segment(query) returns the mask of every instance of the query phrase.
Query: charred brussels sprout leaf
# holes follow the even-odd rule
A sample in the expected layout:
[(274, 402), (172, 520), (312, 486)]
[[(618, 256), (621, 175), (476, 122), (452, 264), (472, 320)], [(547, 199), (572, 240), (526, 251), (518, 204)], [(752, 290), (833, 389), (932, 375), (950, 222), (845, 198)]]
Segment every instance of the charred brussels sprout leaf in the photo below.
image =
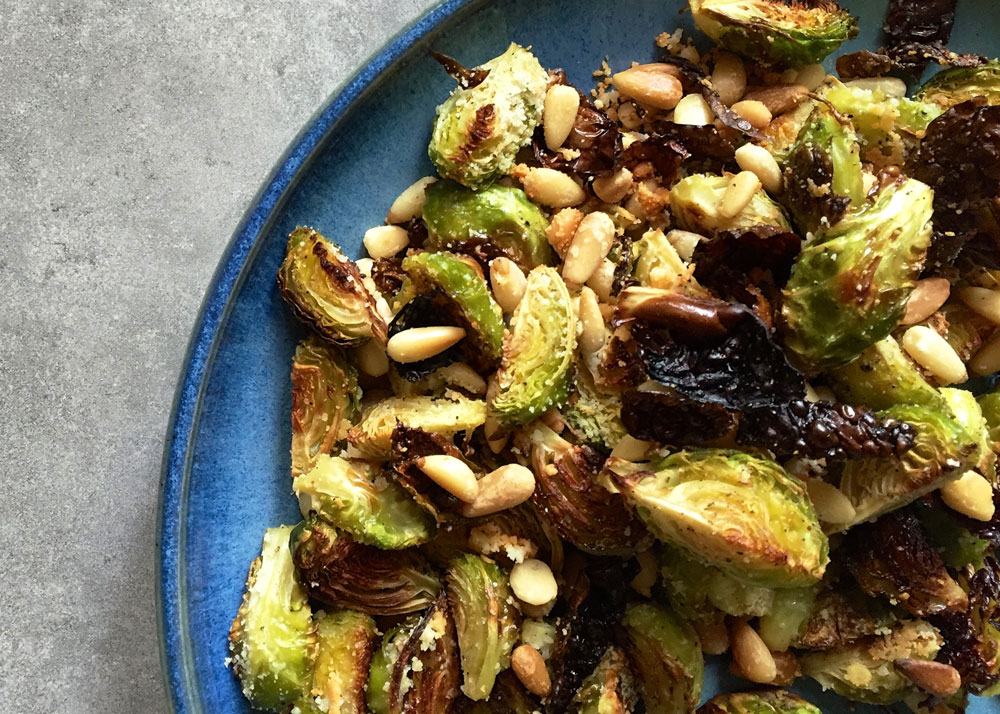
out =
[(422, 429), (430, 433), (451, 435), (460, 432), (470, 432), (484, 423), (486, 416), (486, 407), (484, 402), (456, 396), (452, 398), (419, 397), (394, 397), (380, 401), (364, 412), (359, 423), (348, 432), (348, 440), (365, 455), (377, 459), (389, 458), (391, 451), (391, 439), (393, 430), (398, 422), (411, 427)]
[(550, 263), (554, 257), (546, 236), (548, 221), (540, 209), (532, 203), (521, 189), (497, 185), (493, 185), (478, 191), (472, 191), (453, 182), (441, 181), (429, 187), (422, 214), (429, 232), (423, 247), (432, 250), (449, 250), (487, 257), (505, 255), (525, 269)]
[(747, 582), (769, 587), (809, 586), (821, 578), (828, 562), (828, 544), (802, 482), (790, 476), (776, 463), (740, 452), (716, 449), (701, 449), (675, 453), (650, 466), (650, 472), (622, 473), (614, 456), (609, 463), (619, 489), (653, 533), (662, 540), (679, 546), (698, 559)]
[(875, 409), (885, 409), (898, 404), (914, 404), (940, 409), (944, 408), (944, 400), (936, 389), (927, 382), (915, 365), (903, 351), (896, 340), (890, 336), (868, 347), (856, 358), (847, 364), (832, 370), (828, 373), (837, 396), (849, 403), (860, 404)]
[(914, 98), (922, 102), (930, 102), (945, 110), (973, 98), (984, 97), (989, 105), (1000, 105), (1000, 60), (991, 60), (978, 67), (954, 67), (942, 70), (933, 76), (915, 92)]
[(604, 112), (596, 108), (588, 95), (578, 91), (581, 100), (571, 131), (560, 148), (569, 150), (574, 158), (569, 158), (560, 151), (552, 151), (545, 144), (543, 131), (536, 129), (532, 143), (532, 148), (536, 159), (544, 167), (571, 172), (583, 177), (608, 175), (613, 171), (622, 146), (620, 126)]
[(480, 556), (467, 554), (456, 557), (448, 571), (448, 599), (454, 615), (463, 676), (462, 692), (472, 700), (483, 700), (488, 698), (498, 674), (509, 666), (511, 651), (518, 638), (519, 614), (515, 607), (507, 576), (495, 563)]
[(838, 582), (826, 579), (817, 595), (803, 631), (793, 643), (794, 648), (810, 650), (828, 650), (841, 647), (887, 631), (897, 620), (887, 601), (871, 599), (857, 587), (843, 580)]
[(831, 228), (818, 234), (800, 253), (784, 292), (783, 316), (786, 329), (785, 345), (810, 369), (827, 368), (848, 362), (870, 345), (886, 337), (899, 321), (909, 294), (921, 270), (931, 235), (930, 223), (933, 193), (927, 185), (915, 180), (906, 180), (885, 186), (874, 199), (858, 211), (847, 215)]
[(434, 521), (397, 485), (378, 473), (368, 462), (321, 455), (316, 465), (309, 473), (301, 475), (293, 481), (293, 488), (300, 501), (301, 510), (305, 513), (315, 513), (326, 522), (349, 533), (359, 542), (385, 549), (401, 549), (428, 541), (434, 534)]
[(539, 122), (548, 79), (547, 74), (530, 51), (516, 44), (511, 44), (503, 54), (480, 67), (490, 73), (476, 86), (468, 88), (458, 87), (445, 102), (437, 108), (428, 154), (441, 176), (452, 179), (473, 189), (489, 184), (509, 169), (517, 152), (530, 141), (533, 131)]
[(357, 381), (357, 372), (339, 351), (310, 336), (296, 347), (291, 373), (292, 391), (292, 476), (307, 472), (314, 466), (318, 455), (330, 452), (335, 444), (346, 439), (347, 430), (359, 414), (361, 391)]
[(833, 2), (826, 0), (819, 2), (782, 2), (778, 0), (691, 0), (690, 5), (696, 26), (721, 46), (756, 61), (763, 61), (768, 64), (793, 67), (819, 62), (845, 42), (858, 34), (857, 20)]
[(624, 652), (618, 647), (614, 646), (607, 649), (594, 671), (586, 678), (570, 704), (569, 713), (574, 714), (631, 714), (638, 701), (639, 696), (635, 680)]
[(781, 207), (776, 203), (761, 189), (757, 191), (745, 208), (733, 218), (723, 217), (718, 211), (721, 199), (730, 181), (729, 177), (704, 174), (693, 174), (679, 181), (670, 189), (670, 208), (679, 227), (703, 235), (710, 236), (720, 231), (752, 228), (759, 225), (774, 226), (788, 232), (791, 227)]
[(627, 638), (626, 646), (629, 657), (636, 671), (640, 691), (647, 710), (650, 714), (682, 714), (693, 711), (700, 699), (704, 676), (704, 662), (697, 635), (691, 626), (665, 607), (649, 603), (631, 604), (627, 609), (623, 622)]
[(944, 638), (944, 643), (937, 659), (954, 667), (960, 672), (963, 686), (973, 693), (988, 697), (1000, 695), (1000, 565), (995, 557), (989, 557), (981, 567), (969, 576), (961, 576), (964, 587), (968, 589), (970, 607), (964, 612), (953, 612), (941, 613), (931, 619)]
[(553, 406), (561, 406), (569, 397), (576, 340), (577, 320), (566, 285), (556, 270), (548, 267), (537, 267), (529, 273), (525, 294), (512, 317), (510, 329), (504, 338), (503, 361), (497, 376), (499, 391), (489, 407), (503, 424), (510, 426), (524, 423), (540, 416)]
[(422, 610), (432, 603), (441, 589), (441, 585), (429, 564), (414, 550), (384, 550), (357, 542), (347, 534), (338, 534), (335, 528), (314, 518), (299, 525), (292, 534), (291, 543), (294, 560), (304, 586), (312, 598), (328, 605), (356, 610), (376, 615), (398, 615)]
[(243, 693), (255, 708), (281, 713), (307, 686), (315, 654), (316, 633), (306, 595), (298, 583), (288, 544), (292, 526), (270, 528), (265, 532), (261, 556), (251, 565), (242, 602), (229, 632), (229, 643), (232, 666), (241, 683)]
[(697, 714), (823, 714), (819, 708), (798, 696), (789, 692), (780, 690), (723, 694), (715, 696), (699, 708)]
[(348, 610), (341, 610), (328, 613), (320, 612), (316, 615), (318, 645), (311, 686), (297, 703), (297, 714), (366, 714), (365, 691), (371, 657), (377, 634), (375, 623), (370, 616)]
[(286, 256), (278, 272), (278, 282), (281, 293), (297, 317), (329, 341), (340, 344), (352, 344), (371, 338), (384, 343), (386, 339), (386, 325), (376, 308), (374, 297), (364, 287), (362, 277), (356, 265), (345, 256), (335, 244), (311, 228), (297, 228), (289, 237)]

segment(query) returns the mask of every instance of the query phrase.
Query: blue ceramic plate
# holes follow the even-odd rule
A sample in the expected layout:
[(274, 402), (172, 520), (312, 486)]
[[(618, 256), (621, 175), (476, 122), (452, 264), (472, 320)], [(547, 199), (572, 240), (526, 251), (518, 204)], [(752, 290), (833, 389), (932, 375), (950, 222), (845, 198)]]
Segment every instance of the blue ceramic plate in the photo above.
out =
[[(455, 84), (427, 54), (431, 46), (473, 66), (502, 52), (511, 41), (531, 46), (545, 67), (563, 67), (577, 87), (592, 86), (591, 73), (606, 56), (614, 68), (654, 57), (654, 35), (680, 26), (690, 30), (690, 16), (680, 14), (683, 0), (509, 0), (493, 3), (474, 0), (448, 0), (402, 32), (318, 112), (282, 158), (239, 227), (216, 272), (195, 329), (179, 388), (165, 456), (161, 504), (159, 596), (164, 669), (175, 709), (182, 714), (225, 714), (250, 711), (225, 663), (227, 631), (239, 602), (249, 562), (258, 554), (264, 528), (300, 520), (289, 482), (289, 368), (293, 349), (302, 332), (286, 310), (274, 285), (287, 234), (298, 225), (313, 226), (357, 256), (365, 228), (381, 223), (393, 198), (416, 178), (433, 172), (426, 155), (431, 116)], [(952, 47), (997, 55), (1000, 17), (989, 0), (962, 0)], [(885, 1), (856, 0), (846, 3), (861, 19), (862, 36), (845, 47), (846, 52), (877, 45)], [(828, 713), (867, 710), (806, 685), (800, 692)], [(706, 698), (721, 689), (741, 686), (713, 665), (705, 688)], [(975, 704), (970, 712), (986, 714), (986, 701)]]

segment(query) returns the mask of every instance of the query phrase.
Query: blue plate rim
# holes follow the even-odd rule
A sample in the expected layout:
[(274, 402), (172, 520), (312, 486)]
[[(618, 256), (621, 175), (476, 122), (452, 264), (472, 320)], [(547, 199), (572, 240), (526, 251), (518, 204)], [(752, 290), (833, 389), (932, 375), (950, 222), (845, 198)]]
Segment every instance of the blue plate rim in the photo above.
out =
[(176, 389), (167, 430), (160, 476), (156, 538), (156, 606), (162, 675), (175, 714), (200, 714), (204, 711), (194, 695), (198, 678), (185, 634), (187, 619), (183, 568), (186, 539), (186, 505), (193, 441), (199, 419), (206, 376), (210, 375), (218, 345), (233, 302), (259, 246), (259, 240), (323, 140), (353, 106), (403, 56), (434, 29), (479, 0), (445, 0), (427, 10), (391, 38), (347, 80), (328, 99), (297, 134), (264, 181), (226, 247), (211, 280), (193, 328)]

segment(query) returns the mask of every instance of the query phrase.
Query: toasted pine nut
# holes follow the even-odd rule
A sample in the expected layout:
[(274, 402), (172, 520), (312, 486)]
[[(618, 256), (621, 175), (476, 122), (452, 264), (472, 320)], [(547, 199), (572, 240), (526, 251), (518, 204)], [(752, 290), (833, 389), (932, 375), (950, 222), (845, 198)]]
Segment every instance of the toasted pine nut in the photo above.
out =
[(597, 296), (591, 288), (584, 286), (580, 291), (578, 314), (580, 325), (579, 345), (582, 353), (586, 355), (596, 355), (603, 349), (608, 337), (608, 332), (601, 313)]
[(505, 313), (511, 314), (522, 299), (526, 289), (526, 277), (518, 265), (506, 257), (497, 257), (490, 265), (490, 279), (495, 299)]
[(688, 44), (681, 48), (677, 55), (682, 58), (687, 60), (692, 63), (697, 64), (700, 62), (701, 57), (696, 47), (692, 44)]
[(692, 259), (694, 251), (698, 243), (704, 239), (704, 237), (696, 233), (678, 229), (674, 229), (667, 232), (666, 237), (682, 260), (689, 261)]
[(729, 649), (730, 643), (729, 633), (724, 623), (700, 623), (696, 621), (694, 627), (699, 637), (702, 651), (707, 654), (712, 655), (721, 655)]
[(610, 176), (595, 178), (592, 185), (595, 195), (602, 201), (609, 204), (617, 203), (623, 199), (633, 187), (633, 176), (629, 169), (623, 167)]
[(434, 177), (424, 177), (415, 182), (400, 194), (393, 202), (388, 212), (386, 220), (391, 224), (404, 223), (414, 218), (422, 215), (422, 209), (425, 201), (427, 188), (438, 180)]
[(634, 462), (643, 460), (652, 446), (652, 442), (640, 440), (626, 434), (615, 446), (611, 452), (611, 456)]
[(903, 317), (900, 322), (901, 325), (911, 325), (924, 321), (940, 308), (948, 299), (950, 292), (950, 285), (948, 280), (944, 278), (926, 278), (917, 282), (908, 299)]
[(762, 102), (767, 108), (773, 117), (784, 113), (794, 108), (804, 101), (808, 95), (808, 89), (800, 84), (786, 83), (751, 89), (744, 94), (744, 100), (754, 100)]
[(819, 479), (806, 479), (806, 486), (807, 491), (819, 519), (826, 523), (838, 525), (852, 523), (856, 517), (856, 510), (852, 502), (842, 491), (831, 484)]
[(577, 229), (584, 216), (582, 212), (575, 208), (564, 208), (554, 213), (551, 219), (546, 234), (549, 243), (560, 257), (564, 256)]
[(872, 78), (861, 78), (852, 80), (845, 82), (845, 86), (871, 91), (880, 91), (888, 97), (895, 98), (901, 98), (905, 96), (906, 92), (906, 85), (904, 81), (895, 77), (874, 77)]
[(636, 66), (613, 75), (612, 80), (613, 85), (622, 94), (648, 107), (665, 110), (673, 109), (681, 98), (683, 91), (678, 75), (679, 71), (675, 66), (664, 63), (653, 63)]
[(522, 183), (525, 191), (531, 199), (543, 205), (554, 208), (560, 208), (578, 205), (586, 199), (586, 195), (584, 191), (569, 175), (550, 168), (531, 168), (523, 179)]
[(748, 680), (763, 684), (772, 682), (777, 674), (776, 664), (772, 655), (757, 632), (744, 621), (736, 620), (730, 630), (733, 661), (741, 674)]
[(910, 357), (944, 384), (963, 383), (967, 378), (967, 372), (964, 364), (956, 352), (940, 334), (927, 326), (917, 325), (908, 328), (901, 338), (901, 345)]
[(997, 332), (978, 350), (969, 363), (969, 367), (972, 373), (977, 376), (988, 376), (1000, 371), (1000, 332)]
[(965, 472), (961, 477), (942, 486), (940, 490), (942, 498), (947, 505), (954, 510), (973, 519), (984, 521), (990, 521), (995, 513), (992, 485), (981, 475), (971, 470)]
[(772, 680), (772, 684), (776, 686), (785, 687), (790, 686), (801, 673), (798, 661), (794, 654), (788, 650), (783, 652), (772, 652), (772, 656), (775, 662), (776, 668), (776, 675), (774, 680)]
[(535, 487), (534, 474), (527, 468), (518, 464), (512, 463), (499, 467), (479, 480), (479, 494), (474, 503), (460, 505), (460, 514), (469, 518), (492, 514), (516, 506), (531, 497)]
[(776, 193), (780, 191), (783, 184), (782, 173), (774, 157), (764, 148), (758, 145), (748, 143), (735, 150), (735, 156), (736, 160), (741, 169), (752, 172), (757, 176), (767, 193)]
[(603, 302), (610, 302), (614, 283), (614, 276), (617, 266), (613, 261), (605, 258), (593, 273), (586, 283), (588, 287), (592, 289), (599, 299)]
[(527, 559), (522, 562), (515, 564), (510, 573), (510, 585), (516, 597), (522, 601), (532, 605), (542, 605), (549, 602), (555, 598), (558, 592), (557, 583), (550, 568), (545, 562), (535, 559)]
[(765, 129), (770, 123), (772, 119), (772, 114), (765, 104), (756, 100), (748, 100), (744, 99), (732, 105), (733, 111), (746, 120), (755, 128), (761, 130)]
[(806, 87), (810, 91), (816, 90), (825, 80), (827, 76), (826, 70), (822, 64), (807, 65), (798, 70), (795, 81), (796, 83)]
[(463, 339), (466, 333), (463, 328), (450, 326), (432, 326), (406, 329), (394, 335), (388, 340), (386, 351), (389, 357), (394, 361), (401, 363), (410, 363), (420, 361), (440, 353)]
[(947, 664), (930, 660), (923, 660), (906, 658), (894, 660), (894, 664), (897, 670), (920, 688), (936, 697), (943, 698), (949, 697), (957, 692), (961, 686), (961, 675), (955, 668)]
[(546, 668), (544, 660), (540, 652), (533, 646), (526, 644), (521, 644), (511, 653), (511, 666), (515, 674), (527, 690), (536, 696), (545, 697), (551, 693), (551, 680)]
[(544, 102), (542, 120), (545, 141), (548, 148), (553, 151), (562, 146), (572, 130), (580, 104), (579, 93), (572, 87), (565, 85), (554, 85), (547, 90)]
[(469, 503), (474, 502), (479, 492), (479, 485), (474, 473), (468, 465), (460, 459), (453, 456), (441, 454), (435, 454), (418, 459), (416, 464), (421, 471), (437, 484), (460, 500)]
[(485, 395), (487, 388), (486, 380), (475, 370), (469, 365), (463, 362), (455, 362), (439, 369), (436, 373), (443, 379), (446, 384), (459, 388), (471, 394), (478, 395)]
[(562, 269), (562, 276), (567, 283), (573, 285), (581, 285), (587, 281), (599, 266), (610, 250), (614, 241), (615, 229), (614, 223), (606, 213), (595, 212), (585, 216), (578, 227), (566, 253)]
[(702, 95), (693, 93), (684, 96), (677, 104), (674, 110), (673, 121), (677, 124), (700, 126), (711, 124), (715, 119), (715, 114)]
[(393, 225), (372, 227), (366, 231), (363, 238), (364, 245), (369, 255), (373, 258), (380, 258), (391, 257), (408, 246), (409, 242), (409, 236), (407, 230), (399, 226)]
[(755, 194), (761, 187), (761, 181), (756, 174), (750, 171), (741, 171), (730, 179), (719, 205), (718, 210), (719, 215), (725, 218), (732, 218), (739, 214), (750, 202)]
[(966, 286), (958, 289), (956, 293), (960, 300), (972, 310), (995, 323), (1000, 325), (1000, 291), (977, 287)]
[(356, 352), (357, 362), (359, 367), (364, 373), (374, 377), (379, 377), (385, 375), (389, 369), (389, 361), (384, 348), (373, 340), (369, 340), (359, 347)]
[(726, 105), (730, 106), (739, 100), (746, 88), (746, 71), (742, 59), (735, 54), (724, 52), (719, 54), (716, 60), (711, 77), (712, 86)]

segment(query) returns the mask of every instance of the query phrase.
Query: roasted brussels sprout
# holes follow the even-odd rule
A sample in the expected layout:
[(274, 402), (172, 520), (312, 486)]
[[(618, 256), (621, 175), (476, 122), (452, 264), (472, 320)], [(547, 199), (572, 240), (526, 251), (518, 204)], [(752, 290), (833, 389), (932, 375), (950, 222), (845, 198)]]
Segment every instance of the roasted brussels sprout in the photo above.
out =
[(670, 190), (670, 208), (678, 226), (682, 229), (708, 236), (723, 231), (765, 225), (790, 231), (791, 227), (781, 207), (766, 195), (763, 190), (758, 190), (746, 207), (733, 218), (725, 218), (719, 213), (718, 208), (729, 181), (729, 177), (704, 174), (693, 174), (679, 181)]
[(932, 621), (943, 637), (944, 643), (936, 659), (953, 667), (960, 673), (962, 685), (967, 691), (987, 697), (1000, 695), (1000, 566), (995, 556), (986, 559), (982, 567), (973, 572), (969, 569), (959, 577), (963, 587), (968, 590), (969, 606), (965, 612), (946, 612), (935, 616)]
[(665, 545), (659, 548), (660, 582), (673, 609), (681, 616), (692, 621), (719, 622), (725, 614), (741, 617), (762, 617), (771, 611), (777, 590), (769, 588), (752, 585), (736, 579), (718, 568), (707, 566), (689, 556), (681, 548)]
[(857, 20), (833, 2), (782, 2), (778, 0), (690, 0), (690, 6), (696, 26), (721, 46), (754, 60), (776, 65), (794, 67), (819, 62), (845, 42), (858, 34)]
[(896, 625), (888, 634), (863, 640), (853, 644), (824, 651), (800, 655), (799, 662), (804, 674), (816, 680), (825, 689), (832, 689), (841, 695), (857, 701), (885, 705), (900, 701), (915, 689), (911, 681), (897, 671), (893, 663), (899, 659), (933, 660), (940, 647), (941, 637), (933, 626), (922, 620), (911, 620)]
[(319, 454), (329, 454), (336, 443), (346, 439), (347, 431), (360, 412), (361, 391), (357, 381), (357, 371), (338, 351), (313, 336), (302, 341), (296, 348), (291, 372), (292, 392), (292, 437), (291, 456), (293, 477), (313, 469)]
[(637, 603), (627, 606), (623, 622), (626, 634), (626, 650), (636, 672), (640, 691), (647, 711), (651, 714), (682, 714), (693, 711), (700, 699), (704, 676), (704, 662), (698, 637), (692, 626), (664, 607), (650, 603)]
[(489, 408), (503, 425), (514, 426), (535, 419), (552, 407), (561, 406), (569, 397), (578, 321), (566, 285), (557, 271), (548, 267), (538, 267), (529, 272), (525, 294), (512, 317), (509, 332), (505, 335), (502, 364), (497, 376), (498, 391)]
[(486, 406), (483, 401), (467, 399), (456, 395), (449, 398), (437, 398), (422, 396), (402, 398), (396, 397), (383, 400), (364, 411), (359, 423), (349, 431), (347, 440), (366, 456), (377, 459), (387, 459), (391, 453), (391, 436), (397, 422), (436, 434), (454, 434), (460, 432), (470, 432), (484, 423), (486, 416)]
[(944, 399), (936, 389), (930, 385), (893, 337), (889, 336), (868, 347), (856, 358), (847, 364), (833, 369), (828, 374), (835, 392), (846, 403), (863, 405), (875, 409), (885, 409), (898, 404), (914, 404), (939, 409), (945, 409)]
[(444, 103), (437, 108), (428, 153), (441, 176), (452, 179), (470, 188), (477, 189), (492, 182), (509, 169), (518, 150), (529, 143), (533, 132), (539, 122), (549, 76), (530, 51), (512, 43), (504, 53), (481, 66), (488, 73), (483, 81), (474, 86), (458, 86)]
[(518, 188), (496, 185), (473, 191), (453, 182), (441, 181), (428, 188), (422, 216), (429, 232), (423, 247), (432, 250), (448, 250), (471, 253), (486, 258), (504, 255), (526, 270), (552, 262), (554, 254), (546, 236), (548, 221), (543, 212)]
[(741, 452), (717, 449), (699, 449), (675, 453), (639, 472), (631, 473), (619, 468), (621, 461), (613, 457), (608, 461), (618, 488), (654, 534), (662, 540), (682, 547), (696, 558), (749, 583), (770, 587), (809, 586), (821, 578), (828, 562), (828, 544), (802, 482), (790, 476), (776, 463)]
[(583, 365), (578, 363), (576, 369), (575, 390), (561, 412), (566, 425), (577, 439), (597, 449), (607, 452), (611, 451), (626, 434), (626, 430), (621, 420), (621, 397), (617, 391), (603, 389), (597, 385), (589, 370)]
[(783, 690), (777, 689), (764, 691), (722, 694), (715, 696), (699, 708), (697, 714), (823, 714), (819, 708), (798, 696)]
[(570, 714), (631, 714), (638, 701), (639, 695), (634, 678), (623, 650), (615, 645), (607, 649), (595, 669), (585, 680), (571, 702), (569, 710)]
[(466, 554), (454, 559), (448, 571), (448, 599), (454, 616), (463, 674), (462, 692), (472, 700), (482, 700), (488, 698), (498, 674), (509, 666), (511, 651), (518, 638), (519, 614), (515, 607), (507, 576), (495, 563), (481, 556)]
[(386, 323), (376, 308), (375, 299), (364, 286), (362, 276), (356, 265), (345, 256), (337, 246), (313, 229), (299, 227), (289, 235), (286, 257), (278, 271), (278, 284), (282, 295), (298, 318), (329, 341), (340, 344), (352, 344), (371, 338), (384, 344), (387, 334)]
[(294, 478), (293, 489), (300, 500), (300, 507), (305, 515), (314, 513), (328, 523), (345, 531), (362, 543), (386, 549), (401, 549), (428, 541), (434, 534), (434, 522), (397, 484), (380, 475), (369, 462), (321, 455), (312, 471)]
[(769, 649), (775, 652), (785, 652), (802, 634), (813, 611), (816, 597), (816, 587), (807, 588), (790, 588), (776, 589), (769, 612), (761, 616), (758, 622), (759, 634)]
[(983, 96), (989, 105), (1000, 105), (1000, 61), (995, 59), (976, 67), (955, 67), (943, 69), (932, 77), (914, 93), (914, 98), (923, 102), (931, 102), (945, 110), (970, 99)]
[(430, 565), (414, 550), (384, 550), (357, 542), (345, 533), (338, 534), (335, 528), (315, 518), (300, 523), (292, 533), (290, 545), (300, 578), (310, 597), (325, 604), (378, 615), (398, 615), (422, 610), (434, 601), (441, 589), (441, 585)]
[(924, 183), (908, 179), (883, 187), (874, 199), (858, 210), (848, 214), (832, 227), (817, 234), (799, 255), (785, 290), (782, 312), (785, 328), (785, 344), (807, 369), (817, 370), (843, 364), (854, 358), (870, 345), (886, 337), (899, 321), (909, 294), (920, 272), (930, 240), (933, 191)]
[(369, 666), (377, 634), (375, 623), (370, 616), (348, 610), (338, 610), (329, 613), (317, 612), (315, 618), (318, 641), (317, 652), (312, 675), (312, 685), (300, 699), (292, 710), (291, 714), (366, 714), (365, 697), (365, 686), (368, 678)]
[(800, 635), (791, 645), (797, 649), (814, 650), (828, 650), (845, 646), (887, 631), (897, 622), (897, 617), (886, 601), (872, 599), (846, 578), (837, 580), (827, 578), (821, 585), (804, 628)]
[(673, 245), (662, 230), (650, 230), (645, 233), (640, 240), (633, 244), (632, 253), (635, 257), (633, 276), (644, 286), (668, 289), (684, 289), (694, 282), (692, 275), (693, 267), (684, 262)]
[(995, 390), (976, 398), (979, 404), (986, 423), (990, 440), (995, 446), (1000, 440), (1000, 390)]
[(241, 683), (243, 693), (254, 707), (280, 713), (304, 691), (310, 676), (316, 648), (316, 632), (306, 595), (298, 583), (288, 544), (292, 526), (269, 528), (265, 533), (261, 555), (251, 565), (242, 602), (229, 631), (230, 662)]
[(977, 448), (970, 458), (970, 468), (981, 474), (991, 483), (997, 484), (996, 455), (993, 450), (993, 442), (989, 434), (988, 424), (985, 419), (982, 409), (972, 392), (964, 389), (948, 388), (940, 388), (940, 393), (946, 402), (951, 415), (964, 427), (969, 438), (977, 443)]

